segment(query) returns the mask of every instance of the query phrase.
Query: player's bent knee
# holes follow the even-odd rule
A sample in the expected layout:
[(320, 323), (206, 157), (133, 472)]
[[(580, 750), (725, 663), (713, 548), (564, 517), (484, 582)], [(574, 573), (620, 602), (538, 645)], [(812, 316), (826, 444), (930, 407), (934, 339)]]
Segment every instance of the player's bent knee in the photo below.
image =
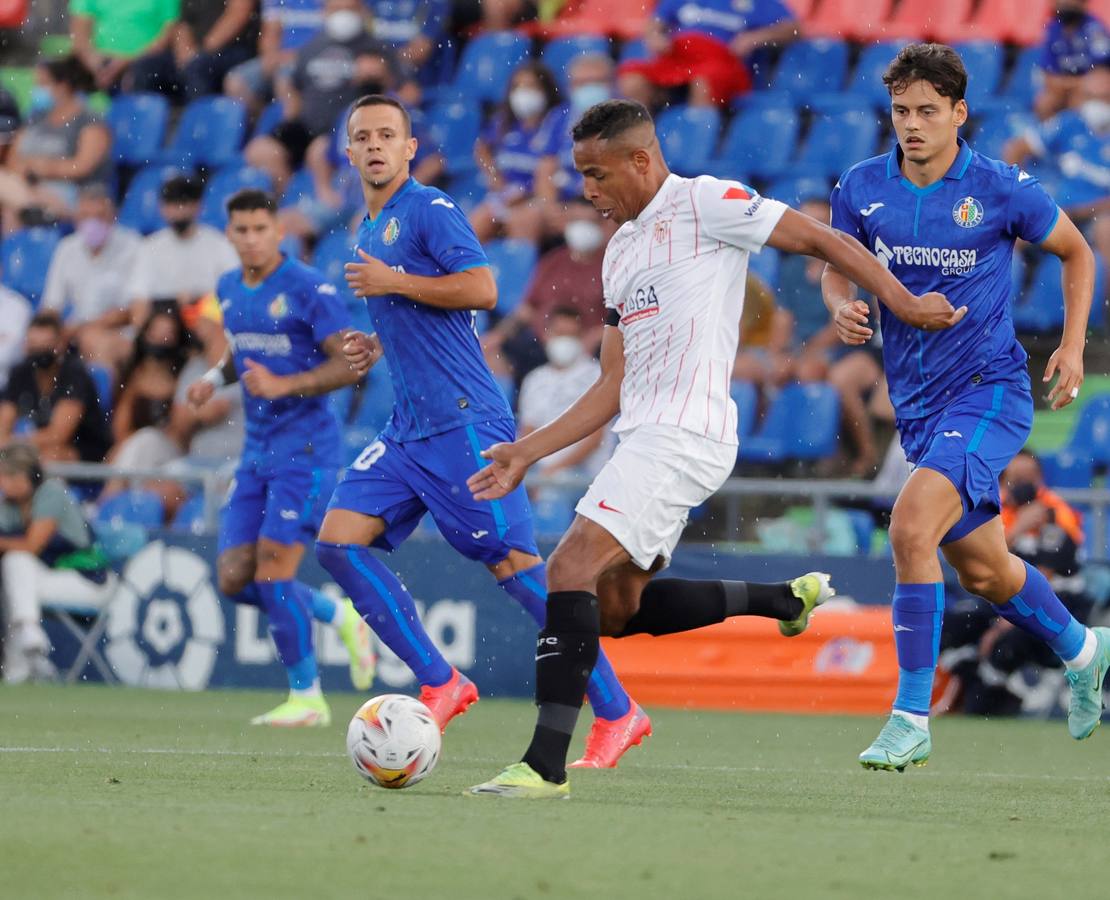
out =
[(379, 517), (362, 514), (352, 510), (338, 509), (329, 509), (326, 514), (318, 535), (318, 541), (333, 544), (349, 544), (368, 546), (374, 543), (385, 531), (385, 521)]
[(241, 592), (254, 580), (255, 572), (255, 559), (253, 548), (236, 548), (222, 554), (217, 563), (217, 582), (220, 592), (229, 597), (233, 597)]

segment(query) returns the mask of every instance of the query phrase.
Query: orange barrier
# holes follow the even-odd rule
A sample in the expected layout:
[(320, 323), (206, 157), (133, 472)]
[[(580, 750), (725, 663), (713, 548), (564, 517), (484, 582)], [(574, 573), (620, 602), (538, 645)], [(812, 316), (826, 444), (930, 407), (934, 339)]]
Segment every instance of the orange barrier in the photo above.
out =
[(623, 683), (639, 702), (649, 705), (759, 711), (875, 714), (888, 712), (896, 689), (897, 671), (890, 607), (819, 611), (804, 634), (790, 639), (780, 636), (775, 621), (757, 618), (737, 618), (709, 628), (658, 638), (640, 636), (618, 640), (606, 639), (602, 643)]

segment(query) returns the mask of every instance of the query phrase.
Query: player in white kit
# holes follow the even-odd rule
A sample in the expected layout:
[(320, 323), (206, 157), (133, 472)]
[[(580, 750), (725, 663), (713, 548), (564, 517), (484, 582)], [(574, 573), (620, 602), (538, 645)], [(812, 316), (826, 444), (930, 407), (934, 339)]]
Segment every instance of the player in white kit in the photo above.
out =
[(728, 389), (736, 352), (749, 254), (766, 246), (825, 259), (880, 299), (900, 318), (917, 327), (940, 330), (960, 321), (967, 309), (955, 310), (940, 293), (913, 297), (862, 244), (742, 185), (706, 176), (688, 180), (668, 172), (648, 110), (632, 101), (614, 100), (591, 107), (573, 128), (575, 166), (584, 176), (584, 193), (602, 215), (623, 223), (606, 248), (602, 285), (609, 315), (601, 349), (601, 377), (562, 417), (516, 442), (495, 445), (481, 455), (493, 461), (468, 481), (477, 499), (499, 499), (519, 484), (530, 464), (594, 432), (618, 414), (619, 445), (576, 508), (576, 518), (549, 560), (547, 622), (538, 639), (536, 697), (539, 713), (533, 740), (522, 760), (470, 793), (541, 799), (569, 796), (564, 760), (602, 634), (619, 637), (642, 633), (661, 635), (709, 625), (735, 615), (761, 615), (779, 619), (784, 636), (803, 632), (813, 609), (832, 594), (827, 576), (812, 572), (784, 585), (651, 578), (668, 563), (692, 509), (710, 497), (733, 471), (737, 449), (737, 411)]

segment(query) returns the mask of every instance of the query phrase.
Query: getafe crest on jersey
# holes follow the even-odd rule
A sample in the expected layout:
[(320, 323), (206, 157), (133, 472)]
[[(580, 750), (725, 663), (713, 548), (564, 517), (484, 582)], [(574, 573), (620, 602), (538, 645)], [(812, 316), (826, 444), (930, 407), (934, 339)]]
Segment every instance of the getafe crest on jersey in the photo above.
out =
[(952, 212), (955, 223), (964, 228), (971, 228), (977, 226), (983, 220), (984, 212), (982, 204), (973, 197), (967, 196), (956, 203)]

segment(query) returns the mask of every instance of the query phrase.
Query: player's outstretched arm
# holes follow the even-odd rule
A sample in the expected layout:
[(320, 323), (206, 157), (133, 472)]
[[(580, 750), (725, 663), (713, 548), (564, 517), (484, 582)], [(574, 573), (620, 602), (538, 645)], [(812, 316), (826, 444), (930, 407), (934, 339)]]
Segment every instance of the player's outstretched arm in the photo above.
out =
[(824, 260), (862, 289), (877, 296), (892, 313), (905, 323), (924, 330), (942, 330), (958, 323), (966, 314), (967, 308), (954, 309), (942, 294), (931, 292), (915, 298), (857, 239), (788, 208), (774, 228), (767, 243), (779, 250), (811, 256)]
[(1040, 246), (1062, 259), (1061, 283), (1064, 300), (1064, 322), (1059, 346), (1049, 359), (1043, 378), (1046, 384), (1056, 375), (1060, 376), (1047, 397), (1053, 410), (1063, 408), (1077, 398), (1084, 376), (1083, 356), (1095, 278), (1095, 259), (1088, 244), (1069, 217), (1061, 211), (1054, 228)]
[(871, 339), (873, 331), (869, 326), (870, 307), (867, 303), (859, 299), (856, 285), (830, 265), (826, 265), (821, 278), (822, 297), (835, 325), (838, 339), (848, 345), (862, 345)]
[(621, 384), (624, 372), (623, 337), (617, 327), (606, 326), (601, 351), (601, 376), (564, 413), (547, 425), (514, 442), (495, 444), (481, 454), (492, 462), (468, 479), (468, 486), (477, 500), (494, 500), (505, 496), (518, 486), (528, 469), (536, 461), (577, 443), (604, 426), (619, 412)]
[(371, 297), (392, 294), (400, 294), (420, 303), (443, 309), (478, 310), (492, 310), (497, 304), (497, 288), (489, 266), (482, 265), (441, 276), (419, 276), (396, 271), (381, 261), (358, 249), (361, 262), (346, 263), (344, 279), (358, 297)]
[(344, 352), (344, 342), (347, 332), (338, 332), (326, 338), (321, 346), (328, 358), (325, 362), (310, 370), (284, 375), (277, 375), (255, 360), (247, 359), (245, 363), (247, 369), (242, 378), (245, 387), (252, 395), (268, 399), (276, 399), (289, 396), (308, 397), (324, 394), (356, 382), (362, 376), (353, 369)]

